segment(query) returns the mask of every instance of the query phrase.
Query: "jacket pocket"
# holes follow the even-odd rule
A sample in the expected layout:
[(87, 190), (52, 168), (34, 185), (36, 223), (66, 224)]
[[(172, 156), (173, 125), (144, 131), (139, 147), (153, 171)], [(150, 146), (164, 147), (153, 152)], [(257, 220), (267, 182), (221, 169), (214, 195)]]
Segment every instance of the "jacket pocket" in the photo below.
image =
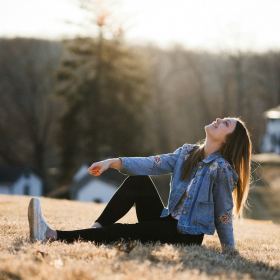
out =
[(197, 212), (197, 220), (199, 225), (202, 226), (209, 226), (213, 224), (214, 222), (214, 202), (206, 202), (198, 201)]

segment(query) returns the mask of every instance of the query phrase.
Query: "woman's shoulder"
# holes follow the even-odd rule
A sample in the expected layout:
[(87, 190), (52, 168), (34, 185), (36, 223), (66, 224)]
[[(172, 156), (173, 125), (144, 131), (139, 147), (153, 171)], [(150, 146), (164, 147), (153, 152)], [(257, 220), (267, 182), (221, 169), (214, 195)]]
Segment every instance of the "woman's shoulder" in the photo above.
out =
[(227, 160), (226, 160), (222, 157), (218, 157), (216, 160), (217, 163), (219, 168), (222, 171), (219, 173), (226, 175), (232, 174), (232, 176), (237, 178), (239, 177), (237, 173)]
[(199, 146), (195, 144), (191, 144), (185, 143), (182, 147), (182, 149), (186, 151), (188, 153), (192, 152), (192, 151), (198, 147)]

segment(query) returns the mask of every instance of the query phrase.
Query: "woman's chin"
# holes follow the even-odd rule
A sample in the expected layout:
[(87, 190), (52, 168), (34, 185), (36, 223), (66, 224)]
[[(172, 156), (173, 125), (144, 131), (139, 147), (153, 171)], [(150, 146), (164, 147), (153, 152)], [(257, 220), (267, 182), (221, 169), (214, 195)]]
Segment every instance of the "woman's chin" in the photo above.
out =
[(211, 138), (215, 138), (215, 132), (213, 135), (213, 131), (214, 132), (212, 128), (208, 126), (206, 126), (205, 129), (206, 138), (213, 139)]

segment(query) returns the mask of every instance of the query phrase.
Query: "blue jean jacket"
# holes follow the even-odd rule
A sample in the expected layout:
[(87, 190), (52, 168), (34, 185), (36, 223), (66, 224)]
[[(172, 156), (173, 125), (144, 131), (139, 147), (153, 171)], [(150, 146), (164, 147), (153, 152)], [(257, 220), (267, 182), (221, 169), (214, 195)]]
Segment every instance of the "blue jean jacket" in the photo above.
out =
[(231, 166), (226, 160), (222, 158), (219, 152), (212, 154), (201, 162), (199, 162), (197, 167), (193, 170), (190, 178), (183, 181), (181, 179), (181, 172), (183, 164), (187, 159), (191, 152), (197, 145), (193, 145), (185, 144), (173, 153), (147, 157), (121, 157), (123, 165), (120, 172), (127, 175), (153, 175), (172, 174), (170, 185), (170, 193), (168, 205), (161, 213), (161, 217), (168, 216), (172, 211), (188, 187), (191, 178), (194, 178), (191, 185), (177, 225), (178, 232), (185, 234), (204, 234), (213, 235), (216, 227), (221, 245), (233, 248), (235, 247), (234, 237), (233, 232), (232, 217), (233, 202), (232, 193), (237, 184), (238, 176)]

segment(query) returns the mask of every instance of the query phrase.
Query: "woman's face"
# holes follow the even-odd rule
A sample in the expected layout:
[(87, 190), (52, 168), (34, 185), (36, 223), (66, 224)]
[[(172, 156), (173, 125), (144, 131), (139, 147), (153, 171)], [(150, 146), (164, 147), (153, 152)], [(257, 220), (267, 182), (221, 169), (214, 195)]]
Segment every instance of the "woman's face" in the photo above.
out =
[(217, 118), (215, 122), (213, 122), (205, 127), (205, 128), (207, 139), (210, 139), (216, 142), (220, 142), (222, 144), (226, 139), (227, 135), (233, 132), (236, 126), (237, 120), (233, 118), (225, 118), (223, 119)]

